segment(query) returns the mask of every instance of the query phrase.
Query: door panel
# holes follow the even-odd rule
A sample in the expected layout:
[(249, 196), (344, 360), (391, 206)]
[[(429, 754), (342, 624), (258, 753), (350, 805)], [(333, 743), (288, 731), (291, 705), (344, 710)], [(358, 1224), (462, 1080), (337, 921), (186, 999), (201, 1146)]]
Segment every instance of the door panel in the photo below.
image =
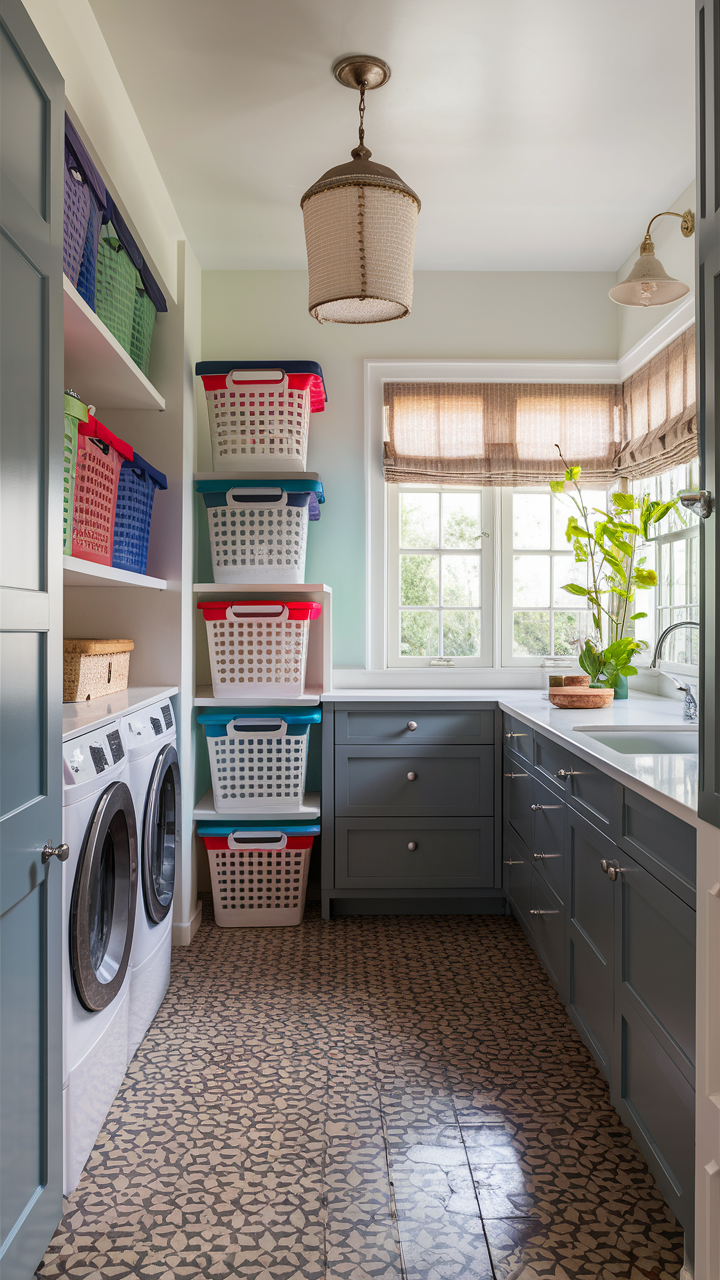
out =
[(567, 902), (566, 869), (567, 861), (565, 843), (565, 805), (559, 797), (541, 784), (536, 782), (533, 802), (535, 806), (532, 812), (532, 854), (535, 867), (562, 903)]
[(530, 771), (522, 766), (505, 752), (503, 770), (503, 814), (506, 821), (529, 849), (532, 845), (532, 806), (538, 787), (536, 780)]
[(19, 0), (0, 0), (0, 479), (0, 935), (0, 1272), (4, 1280), (30, 1280), (62, 1213), (61, 1034), (62, 1007), (60, 950), (61, 868), (55, 857), (42, 864), (43, 846), (61, 841), (63, 308), (62, 283), (64, 90), (62, 81)]

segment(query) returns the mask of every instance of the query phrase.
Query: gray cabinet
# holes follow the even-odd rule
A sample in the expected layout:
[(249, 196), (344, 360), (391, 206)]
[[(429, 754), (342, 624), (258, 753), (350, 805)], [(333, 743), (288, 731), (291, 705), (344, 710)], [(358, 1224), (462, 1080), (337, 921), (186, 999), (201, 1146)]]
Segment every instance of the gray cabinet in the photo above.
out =
[(512, 908), (567, 1005), (572, 1020), (609, 1081), (613, 1103), (633, 1133), (673, 1211), (689, 1232), (693, 1224), (695, 1029), (695, 830), (536, 732), (529, 747), (524, 739), (522, 763), (513, 745), (506, 753), (504, 767), (504, 808), (503, 880)]
[(324, 917), (356, 910), (387, 911), (395, 901), (399, 910), (505, 911), (505, 896), (501, 886), (500, 839), (495, 817), (500, 773), (495, 757), (499, 750), (501, 718), (494, 704), (398, 701), (325, 703), (323, 721), (323, 758), (322, 895)]

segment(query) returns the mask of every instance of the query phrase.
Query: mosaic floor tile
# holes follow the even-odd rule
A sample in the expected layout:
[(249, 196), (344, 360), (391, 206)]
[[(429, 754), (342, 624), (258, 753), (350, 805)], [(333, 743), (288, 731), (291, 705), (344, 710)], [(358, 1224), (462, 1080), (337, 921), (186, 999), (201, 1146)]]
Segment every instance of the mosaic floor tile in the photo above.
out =
[(684, 1240), (628, 1131), (611, 1106), (608, 1087), (565, 1014), (560, 1001), (514, 920), (508, 917), (356, 917), (325, 923), (310, 911), (300, 929), (218, 930), (208, 910), (191, 948), (174, 951), (171, 986), (152, 1028), (131, 1064), (75, 1194), (37, 1272), (38, 1277), (129, 1278), (221, 1277), (265, 1280), (679, 1280)]

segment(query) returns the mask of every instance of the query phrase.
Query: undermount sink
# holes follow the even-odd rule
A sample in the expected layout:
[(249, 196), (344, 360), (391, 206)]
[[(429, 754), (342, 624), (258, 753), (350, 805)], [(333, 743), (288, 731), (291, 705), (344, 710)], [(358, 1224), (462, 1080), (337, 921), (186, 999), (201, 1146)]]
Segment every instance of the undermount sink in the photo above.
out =
[(698, 728), (695, 724), (666, 726), (607, 726), (603, 727), (576, 725), (574, 730), (623, 755), (658, 755), (679, 754), (698, 755)]

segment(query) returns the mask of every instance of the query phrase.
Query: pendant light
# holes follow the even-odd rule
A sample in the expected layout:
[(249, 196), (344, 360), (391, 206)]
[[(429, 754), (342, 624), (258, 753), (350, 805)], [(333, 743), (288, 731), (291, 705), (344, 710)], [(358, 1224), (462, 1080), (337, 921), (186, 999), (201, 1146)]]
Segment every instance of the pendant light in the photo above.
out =
[(359, 324), (387, 321), (407, 316), (412, 309), (414, 244), (420, 199), (390, 168), (371, 162), (371, 153), (364, 144), (365, 93), (386, 84), (390, 77), (390, 67), (381, 59), (360, 54), (339, 59), (332, 71), (340, 84), (359, 91), (359, 145), (352, 150), (350, 160), (327, 171), (302, 197), (309, 275), (309, 312), (319, 322)]
[(618, 304), (629, 306), (660, 306), (678, 300), (690, 292), (690, 286), (667, 275), (662, 265), (655, 257), (655, 246), (650, 237), (650, 228), (655, 220), (662, 216), (673, 216), (681, 219), (681, 232), (686, 237), (692, 237), (694, 230), (694, 214), (690, 209), (681, 214), (667, 211), (654, 216), (649, 223), (645, 237), (640, 248), (640, 256), (626, 279), (609, 290), (609, 297)]

